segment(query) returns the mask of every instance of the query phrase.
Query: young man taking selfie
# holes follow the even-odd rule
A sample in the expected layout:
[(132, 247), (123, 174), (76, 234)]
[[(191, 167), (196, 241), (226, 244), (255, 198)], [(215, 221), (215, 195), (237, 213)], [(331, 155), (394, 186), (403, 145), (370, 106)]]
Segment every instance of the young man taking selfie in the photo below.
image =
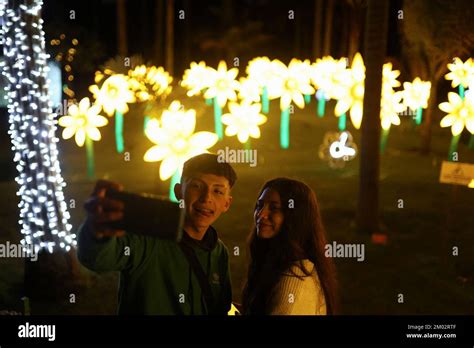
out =
[(229, 258), (227, 249), (211, 225), (225, 212), (229, 209), (232, 201), (231, 189), (236, 180), (236, 173), (228, 163), (219, 163), (217, 156), (212, 154), (202, 154), (188, 160), (183, 167), (181, 182), (175, 186), (174, 191), (177, 198), (184, 201), (184, 217), (183, 234), (180, 242), (130, 233), (112, 228), (113, 223), (123, 218), (123, 204), (119, 201), (107, 198), (105, 193), (109, 189), (121, 190), (120, 184), (104, 181), (97, 182), (94, 192), (86, 203), (87, 219), (79, 229), (78, 248), (78, 258), (85, 267), (96, 272), (120, 271), (119, 298), (118, 314), (174, 315), (205, 315), (209, 314), (226, 315), (231, 308), (232, 296), (229, 269)]

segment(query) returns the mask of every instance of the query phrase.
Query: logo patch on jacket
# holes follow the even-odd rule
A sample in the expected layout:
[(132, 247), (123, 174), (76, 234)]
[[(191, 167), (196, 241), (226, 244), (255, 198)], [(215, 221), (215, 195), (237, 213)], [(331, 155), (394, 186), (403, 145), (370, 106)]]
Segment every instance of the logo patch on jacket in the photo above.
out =
[(212, 281), (211, 281), (213, 284), (220, 285), (220, 281), (219, 274), (215, 273), (213, 273), (212, 276)]

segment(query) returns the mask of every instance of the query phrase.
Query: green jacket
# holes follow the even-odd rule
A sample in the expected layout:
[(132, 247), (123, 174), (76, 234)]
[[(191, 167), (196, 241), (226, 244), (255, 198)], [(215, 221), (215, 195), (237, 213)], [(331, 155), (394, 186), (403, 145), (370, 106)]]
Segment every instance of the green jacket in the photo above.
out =
[(227, 248), (218, 237), (214, 228), (209, 227), (202, 241), (196, 241), (183, 232), (183, 236), (193, 248), (197, 257), (208, 277), (215, 302), (207, 308), (198, 280), (184, 254), (176, 242), (152, 237), (133, 234), (127, 234), (122, 237), (105, 238), (99, 241), (95, 238), (87, 224), (83, 224), (79, 229), (78, 244), (78, 257), (80, 262), (89, 269), (96, 272), (120, 271), (119, 296), (118, 314), (172, 315), (194, 315), (215, 314), (226, 315), (230, 309), (232, 298), (228, 254)]

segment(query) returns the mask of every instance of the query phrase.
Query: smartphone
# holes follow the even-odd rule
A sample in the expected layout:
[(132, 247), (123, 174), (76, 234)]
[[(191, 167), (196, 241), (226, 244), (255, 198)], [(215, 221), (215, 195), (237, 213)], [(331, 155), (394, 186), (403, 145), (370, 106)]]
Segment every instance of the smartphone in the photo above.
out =
[(150, 236), (179, 242), (181, 240), (184, 220), (184, 208), (180, 208), (179, 204), (171, 201), (163, 197), (146, 193), (140, 194), (109, 189), (106, 192), (106, 197), (112, 199), (120, 201), (124, 204), (124, 214), (123, 219), (110, 224), (113, 228), (123, 230), (127, 233), (132, 233), (140, 235)]

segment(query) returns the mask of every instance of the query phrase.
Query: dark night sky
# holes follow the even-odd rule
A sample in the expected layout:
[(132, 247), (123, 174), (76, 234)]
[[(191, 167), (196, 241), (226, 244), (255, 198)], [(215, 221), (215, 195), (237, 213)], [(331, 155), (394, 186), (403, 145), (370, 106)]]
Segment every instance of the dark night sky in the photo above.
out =
[[(314, 0), (289, 1), (279, 0), (250, 0), (232, 1), (232, 11), (229, 23), (225, 23), (221, 8), (223, 1), (215, 0), (189, 1), (190, 11), (186, 19), (191, 27), (190, 60), (204, 59), (211, 65), (224, 57), (218, 52), (210, 50), (204, 53), (200, 46), (205, 38), (222, 39), (226, 30), (232, 27), (244, 28), (249, 22), (262, 22), (261, 33), (269, 37), (265, 43), (253, 46), (248, 52), (240, 53), (241, 62), (259, 55), (266, 55), (288, 61), (293, 57), (303, 58), (312, 58), (312, 39), (314, 20)], [(114, 0), (82, 0), (78, 1), (46, 0), (43, 15), (48, 39), (53, 33), (77, 34), (82, 44), (96, 44), (95, 49), (86, 49), (93, 57), (94, 63), (100, 64), (117, 54), (116, 39), (116, 8)], [(158, 65), (163, 65), (153, 55), (155, 12), (156, 0), (128, 0), (126, 5), (129, 54), (138, 54)], [(335, 1), (335, 9), (333, 30), (332, 55), (336, 57), (344, 56), (344, 47), (341, 42), (342, 18), (343, 6), (347, 6), (345, 1)], [(181, 43), (185, 40), (184, 21), (175, 19), (175, 44), (176, 70), (178, 74), (189, 65), (189, 61), (184, 61)], [(398, 42), (396, 16), (390, 17), (388, 56), (396, 55), (398, 51)], [(296, 15), (301, 22), (299, 42), (295, 41), (296, 22), (288, 19), (288, 10), (294, 10)], [(175, 12), (185, 7), (184, 0), (175, 0)], [(391, 1), (393, 15), (401, 5), (401, 0)], [(76, 11), (76, 20), (69, 19), (69, 10)], [(239, 44), (235, 42), (230, 42), (235, 46)]]

